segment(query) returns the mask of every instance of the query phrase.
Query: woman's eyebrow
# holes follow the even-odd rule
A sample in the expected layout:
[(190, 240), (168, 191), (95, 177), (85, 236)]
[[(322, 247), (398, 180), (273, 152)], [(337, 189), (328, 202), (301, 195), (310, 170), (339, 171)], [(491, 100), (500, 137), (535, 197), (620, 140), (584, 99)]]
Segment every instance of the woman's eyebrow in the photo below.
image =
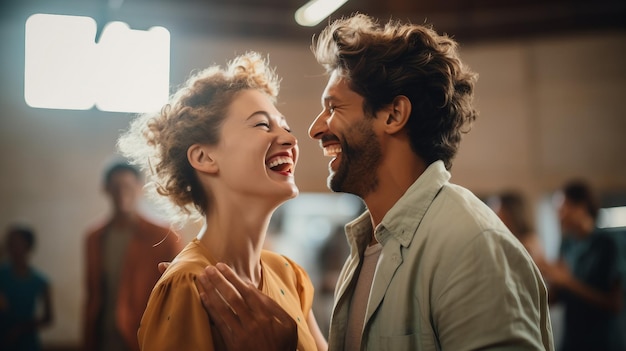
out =
[(268, 118), (272, 118), (271, 117), (268, 112), (261, 110), (260, 110), (252, 113), (248, 116), (246, 120), (248, 120), (257, 115), (263, 115)]
[[(268, 119), (272, 119), (272, 117), (268, 112), (263, 110), (259, 110), (252, 113), (246, 120), (248, 120), (257, 115), (262, 115), (268, 118)], [(282, 115), (277, 115), (277, 116), (282, 122), (286, 122), (286, 117)]]

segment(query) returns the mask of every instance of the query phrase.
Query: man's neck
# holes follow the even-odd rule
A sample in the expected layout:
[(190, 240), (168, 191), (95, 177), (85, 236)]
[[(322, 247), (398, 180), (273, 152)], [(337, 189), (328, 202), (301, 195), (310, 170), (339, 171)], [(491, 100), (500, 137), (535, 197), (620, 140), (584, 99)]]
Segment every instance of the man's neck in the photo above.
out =
[(381, 222), (387, 213), (405, 193), (408, 189), (424, 172), (427, 167), (419, 158), (413, 157), (402, 159), (395, 159), (395, 157), (389, 157), (387, 162), (382, 163), (378, 170), (378, 185), (376, 189), (362, 198), (370, 212), (373, 228), (376, 228)]
[(584, 218), (579, 221), (577, 228), (577, 236), (583, 239), (586, 238), (594, 231), (595, 227), (595, 223), (594, 219), (590, 216)]
[(136, 213), (128, 213), (116, 212), (113, 217), (111, 223), (113, 227), (131, 227), (135, 225), (138, 219), (138, 217)]
[(22, 277), (28, 275), (29, 270), (29, 266), (27, 260), (23, 260), (19, 259), (21, 260), (14, 260), (12, 263), (12, 268), (14, 273), (18, 276)]

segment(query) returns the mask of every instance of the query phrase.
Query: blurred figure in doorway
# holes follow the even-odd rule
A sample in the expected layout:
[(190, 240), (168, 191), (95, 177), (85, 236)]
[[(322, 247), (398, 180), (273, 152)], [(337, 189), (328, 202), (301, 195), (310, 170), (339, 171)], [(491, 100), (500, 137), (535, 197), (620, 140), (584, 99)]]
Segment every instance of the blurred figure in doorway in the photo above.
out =
[(113, 163), (104, 173), (104, 190), (111, 204), (111, 215), (102, 223), (89, 230), (86, 240), (86, 286), (87, 292), (83, 329), (83, 351), (138, 351), (137, 331), (152, 288), (160, 276), (157, 266), (159, 262), (171, 261), (180, 250), (177, 234), (166, 228), (151, 222), (139, 214), (137, 205), (142, 193), (142, 178), (138, 169), (125, 161)]
[[(42, 328), (50, 325), (53, 319), (53, 310), (51, 300), (50, 284), (45, 275), (33, 267), (29, 262), (30, 255), (35, 245), (36, 237), (33, 229), (27, 226), (13, 225), (7, 229), (5, 242), (8, 255), (8, 261), (0, 263), (0, 349), (6, 351), (34, 351), (41, 350), (41, 343), (38, 332)], [(37, 312), (37, 306), (42, 306), (41, 314)]]
[(620, 253), (613, 237), (595, 225), (599, 209), (594, 195), (589, 185), (582, 181), (571, 181), (564, 186), (559, 194), (558, 209), (563, 238), (559, 261), (544, 272), (550, 291), (550, 297), (553, 302), (563, 303), (565, 312), (563, 339), (561, 343), (561, 351), (586, 350), (621, 351), (626, 350), (622, 333), (619, 314), (623, 308), (623, 284), (619, 270)]
[(547, 263), (544, 251), (543, 246), (538, 235), (533, 229), (528, 220), (527, 209), (527, 203), (524, 197), (520, 192), (513, 190), (507, 190), (488, 198), (487, 203), (494, 211), (507, 227), (520, 241), (529, 253), (535, 263), (542, 272), (548, 263)]

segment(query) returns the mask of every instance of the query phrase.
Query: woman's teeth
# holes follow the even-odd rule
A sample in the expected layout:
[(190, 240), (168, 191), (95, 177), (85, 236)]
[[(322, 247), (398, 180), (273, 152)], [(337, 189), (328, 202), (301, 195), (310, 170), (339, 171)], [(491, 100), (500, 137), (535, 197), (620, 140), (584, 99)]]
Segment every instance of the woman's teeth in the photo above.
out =
[[(271, 169), (281, 171), (285, 171), (290, 170), (292, 165), (293, 165), (293, 161), (290, 157), (284, 156), (277, 156), (279, 157), (272, 158), (267, 164), (267, 166)], [(279, 169), (274, 169), (280, 166), (284, 166)]]

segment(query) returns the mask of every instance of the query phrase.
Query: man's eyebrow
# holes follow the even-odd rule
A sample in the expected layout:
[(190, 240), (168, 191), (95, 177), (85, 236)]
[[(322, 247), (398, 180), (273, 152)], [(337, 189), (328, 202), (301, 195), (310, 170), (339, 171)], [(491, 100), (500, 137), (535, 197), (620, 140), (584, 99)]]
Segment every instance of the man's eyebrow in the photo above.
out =
[(325, 105), (329, 103), (330, 102), (337, 100), (335, 96), (331, 95), (325, 95), (327, 96), (323, 96), (322, 101), (322, 105)]

